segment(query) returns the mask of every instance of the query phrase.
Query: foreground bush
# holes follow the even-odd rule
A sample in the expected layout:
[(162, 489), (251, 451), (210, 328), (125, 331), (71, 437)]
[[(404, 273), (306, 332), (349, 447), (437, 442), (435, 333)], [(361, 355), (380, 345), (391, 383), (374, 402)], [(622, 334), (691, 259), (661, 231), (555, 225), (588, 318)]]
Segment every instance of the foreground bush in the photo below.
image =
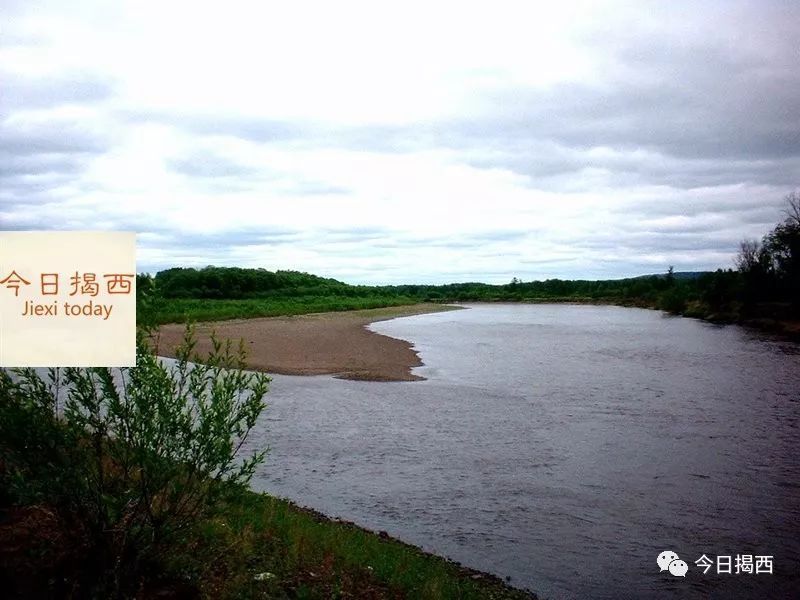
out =
[(136, 367), (127, 369), (85, 368), (49, 369), (45, 380), (32, 369), (0, 370), (0, 504), (51, 506), (70, 544), (81, 546), (85, 560), (72, 584), (74, 595), (104, 597), (132, 595), (150, 565), (160, 560), (180, 533), (198, 520), (213, 514), (223, 491), (245, 487), (266, 451), (242, 459), (239, 452), (262, 410), (270, 379), (265, 375), (245, 371), (243, 346), (236, 351), (214, 340), (213, 351), (201, 360), (194, 353), (194, 339), (189, 329), (174, 368), (163, 365), (140, 338)]

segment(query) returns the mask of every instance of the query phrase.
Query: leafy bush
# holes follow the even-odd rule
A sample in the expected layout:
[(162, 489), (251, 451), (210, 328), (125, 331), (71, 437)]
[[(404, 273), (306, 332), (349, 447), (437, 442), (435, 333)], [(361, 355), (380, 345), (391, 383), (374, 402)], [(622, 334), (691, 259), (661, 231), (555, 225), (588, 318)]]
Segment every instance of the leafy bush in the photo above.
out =
[(87, 549), (87, 563), (94, 572), (93, 593), (101, 596), (122, 594), (134, 587), (144, 562), (157, 559), (177, 533), (214, 511), (218, 495), (232, 487), (246, 486), (258, 464), (264, 460), (266, 449), (244, 458), (239, 453), (262, 410), (270, 379), (267, 375), (245, 371), (243, 343), (234, 352), (229, 340), (225, 345), (213, 338), (213, 351), (201, 360), (194, 352), (194, 334), (189, 327), (173, 368), (163, 365), (140, 335), (136, 367), (127, 369), (87, 368), (50, 369), (46, 382), (33, 369), (0, 370), (0, 469), (5, 500), (22, 503), (45, 502), (80, 523), (81, 542)]
[(665, 311), (675, 314), (681, 314), (686, 308), (687, 300), (685, 290), (679, 287), (674, 287), (661, 294), (658, 304), (659, 308)]
[(74, 462), (83, 447), (77, 444), (73, 430), (63, 426), (54, 416), (59, 410), (58, 401), (61, 376), (57, 369), (49, 369), (50, 385), (46, 384), (33, 369), (21, 369), (16, 371), (18, 381), (14, 381), (6, 370), (0, 368), (0, 501), (6, 504), (13, 501), (23, 504), (34, 504), (58, 497), (65, 500), (82, 485), (82, 479), (73, 467)]

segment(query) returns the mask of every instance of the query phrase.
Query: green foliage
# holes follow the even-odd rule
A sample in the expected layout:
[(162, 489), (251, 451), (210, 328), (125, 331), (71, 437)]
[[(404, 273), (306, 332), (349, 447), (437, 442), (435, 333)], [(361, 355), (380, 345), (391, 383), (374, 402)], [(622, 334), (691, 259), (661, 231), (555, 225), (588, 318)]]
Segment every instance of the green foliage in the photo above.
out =
[(740, 273), (730, 270), (725, 271), (721, 269), (713, 273), (704, 274), (698, 282), (699, 299), (712, 313), (729, 312), (733, 310), (733, 305), (740, 296), (741, 278)]
[(84, 479), (75, 467), (74, 459), (83, 462), (83, 447), (78, 444), (74, 430), (65, 427), (54, 417), (59, 409), (58, 401), (61, 376), (59, 369), (49, 369), (49, 384), (40, 378), (33, 369), (20, 369), (16, 371), (17, 377), (13, 379), (8, 371), (0, 368), (0, 501), (33, 504), (54, 498), (68, 503), (70, 508), (80, 506), (85, 492)]
[(137, 325), (142, 329), (146, 331), (150, 330), (158, 324), (158, 315), (163, 311), (165, 301), (157, 286), (155, 279), (148, 274), (137, 274), (136, 291), (137, 298), (136, 309)]
[(194, 337), (189, 328), (173, 369), (162, 364), (140, 336), (135, 367), (114, 372), (105, 368), (50, 369), (47, 383), (31, 368), (0, 372), (0, 464), (4, 464), (2, 484), (6, 500), (23, 504), (46, 502), (78, 521), (97, 580), (92, 585), (97, 595), (119, 594), (134, 584), (141, 559), (153, 560), (160, 555), (179, 532), (214, 511), (221, 482), (238, 487), (245, 486), (267, 450), (259, 451), (243, 459), (239, 453), (263, 408), (270, 377), (245, 371), (243, 346), (236, 351), (214, 339), (212, 353), (202, 359), (194, 354)]
[(305, 314), (319, 312), (357, 310), (414, 304), (418, 299), (402, 296), (395, 297), (383, 296), (357, 298), (335, 296), (264, 299), (232, 300), (178, 299), (164, 299), (161, 305), (153, 315), (151, 322), (160, 323), (188, 323), (195, 322)]
[(252, 269), (208, 266), (202, 269), (186, 268), (174, 268), (159, 272), (155, 278), (155, 282), (164, 298), (236, 299), (336, 295), (346, 295), (359, 289), (333, 279), (328, 279), (305, 273), (294, 271), (281, 271), (271, 272), (264, 269)]
[[(201, 548), (215, 556), (211, 569), (223, 578), (208, 595), (216, 597), (300, 597), (298, 581), (310, 598), (395, 598), (399, 597), (439, 599), (512, 599), (533, 598), (530, 594), (506, 586), (497, 578), (461, 570), (458, 565), (443, 558), (426, 554), (418, 548), (345, 522), (333, 521), (313, 511), (300, 508), (284, 500), (250, 492), (233, 497), (227, 504), (224, 521), (213, 521), (184, 542), (190, 548)], [(198, 562), (185, 553), (175, 554), (172, 568), (179, 572), (196, 568)], [(266, 578), (253, 577), (259, 573), (269, 574)], [(203, 573), (200, 578), (208, 581), (209, 573)]]
[(685, 311), (687, 304), (686, 289), (681, 287), (673, 287), (662, 294), (659, 299), (658, 307), (663, 310), (675, 314), (681, 314)]
[(687, 300), (698, 299), (702, 292), (696, 278), (679, 278), (676, 273), (671, 280), (668, 276), (652, 276), (618, 280), (596, 281), (580, 281), (553, 280), (524, 282), (516, 278), (508, 285), (492, 285), (481, 283), (462, 283), (441, 285), (357, 286), (339, 285), (328, 293), (322, 292), (317, 295), (284, 296), (275, 294), (258, 298), (242, 299), (164, 298), (160, 296), (159, 275), (155, 279), (154, 296), (145, 298), (141, 307), (137, 307), (140, 323), (153, 325), (174, 322), (193, 322), (303, 314), (307, 313), (365, 309), (412, 304), (420, 302), (521, 301), (589, 301), (654, 306), (662, 306), (661, 295), (677, 287)]
[(742, 279), (740, 298), (747, 313), (753, 312), (758, 302), (788, 302), (796, 314), (800, 313), (800, 193), (794, 192), (786, 197), (786, 218), (775, 226), (761, 241), (748, 240), (741, 242), (736, 261)]

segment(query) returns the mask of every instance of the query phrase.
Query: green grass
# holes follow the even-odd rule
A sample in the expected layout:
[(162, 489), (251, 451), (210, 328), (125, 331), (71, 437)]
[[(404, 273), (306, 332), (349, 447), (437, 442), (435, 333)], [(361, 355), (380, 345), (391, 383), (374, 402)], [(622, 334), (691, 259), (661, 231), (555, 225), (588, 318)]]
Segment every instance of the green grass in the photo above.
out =
[(402, 296), (347, 297), (343, 296), (311, 296), (307, 297), (230, 300), (194, 299), (162, 299), (153, 307), (155, 324), (195, 322), (305, 314), (319, 312), (345, 311), (407, 305), (418, 303), (418, 299)]
[(514, 599), (535, 597), (528, 593), (511, 588), (495, 577), (464, 569), (452, 562), (386, 536), (365, 530), (352, 524), (331, 520), (315, 512), (300, 508), (287, 501), (252, 492), (237, 492), (229, 498), (223, 512), (224, 517), (202, 524), (173, 557), (171, 568), (174, 576), (187, 575), (199, 583), (202, 596), (218, 598), (286, 597), (325, 598), (346, 597), (452, 599)]

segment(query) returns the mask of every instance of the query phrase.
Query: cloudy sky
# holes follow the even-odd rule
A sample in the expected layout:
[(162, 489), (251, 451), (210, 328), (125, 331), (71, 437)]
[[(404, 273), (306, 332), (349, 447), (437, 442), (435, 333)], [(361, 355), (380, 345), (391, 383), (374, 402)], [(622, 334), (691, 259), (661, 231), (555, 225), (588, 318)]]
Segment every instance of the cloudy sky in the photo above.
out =
[(117, 229), (138, 231), (138, 269), (151, 272), (172, 266), (232, 265), (303, 270), (353, 283), (437, 282), (559, 278), (611, 278), (666, 271), (729, 268), (739, 240), (763, 236), (781, 217), (782, 198), (800, 185), (800, 5), (796, 1), (617, 2), (274, 2), (41, 2), (5, 0), (0, 5), (0, 229)]

